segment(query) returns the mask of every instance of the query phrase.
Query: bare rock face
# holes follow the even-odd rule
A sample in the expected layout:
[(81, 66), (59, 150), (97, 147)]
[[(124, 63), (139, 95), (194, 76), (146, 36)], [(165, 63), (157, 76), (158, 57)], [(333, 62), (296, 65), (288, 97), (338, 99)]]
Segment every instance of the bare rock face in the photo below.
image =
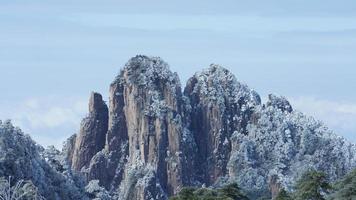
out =
[(96, 93), (92, 93), (90, 98), (89, 105), (89, 116), (82, 121), (79, 135), (76, 138), (72, 159), (72, 166), (74, 170), (80, 171), (83, 167), (87, 167), (89, 165), (90, 161), (95, 154), (101, 150), (102, 150), (105, 144), (107, 130), (108, 128), (108, 109), (100, 94)]
[(75, 134), (73, 135), (66, 140), (62, 149), (62, 154), (63, 152), (64, 156), (67, 160), (69, 166), (72, 166), (72, 163), (74, 151), (76, 140), (77, 135)]
[(100, 96), (93, 93), (89, 105), (90, 116), (83, 120), (80, 133), (76, 139), (72, 162), (73, 169), (84, 172), (89, 180), (99, 180), (100, 184), (110, 191), (119, 191), (120, 199), (167, 199), (167, 195), (175, 194), (182, 186), (193, 182), (191, 169), (194, 165), (192, 152), (194, 152), (194, 139), (187, 126), (186, 111), (187, 107), (184, 100), (178, 75), (170, 71), (167, 64), (159, 58), (152, 58), (144, 56), (136, 56), (127, 63), (110, 87), (108, 111)]
[(102, 150), (93, 157), (87, 170), (89, 180), (99, 180), (100, 184), (110, 191), (117, 191), (119, 186), (122, 183), (126, 162), (127, 164), (128, 150), (128, 137), (126, 116), (124, 111), (125, 105), (124, 97), (123, 93), (124, 85), (118, 82), (113, 82), (110, 87), (109, 98), (109, 116), (108, 129), (105, 140), (105, 145)]
[[(146, 171), (145, 176), (139, 177), (135, 186), (144, 179), (154, 180), (160, 189), (169, 194), (173, 194), (183, 184), (182, 175), (182, 163), (183, 157), (181, 149), (182, 134), (184, 126), (182, 122), (182, 97), (180, 83), (177, 75), (168, 70), (168, 66), (165, 62), (158, 58), (150, 58), (143, 56), (137, 56), (129, 61), (119, 76), (111, 87), (115, 93), (111, 95), (110, 105), (113, 105), (113, 110), (118, 109), (115, 105), (125, 105), (122, 110), (125, 116), (127, 133), (122, 137), (127, 139), (128, 153), (127, 168), (124, 175), (124, 182), (128, 181), (133, 171)], [(140, 190), (136, 190), (136, 196), (152, 196), (163, 195), (146, 188), (141, 183)], [(121, 122), (112, 116), (111, 125), (114, 130), (116, 126), (115, 121), (119, 123)], [(111, 130), (113, 135), (120, 135), (120, 131)], [(124, 187), (122, 194), (126, 194), (130, 187)], [(146, 177), (148, 173), (152, 176)]]
[(218, 178), (225, 176), (227, 173), (227, 165), (231, 150), (231, 144), (230, 137), (236, 130), (242, 134), (247, 134), (246, 129), (247, 124), (251, 118), (255, 106), (260, 104), (260, 98), (256, 93), (245, 86), (237, 82), (236, 78), (228, 70), (216, 65), (211, 65), (209, 69), (197, 74), (189, 80), (185, 90), (185, 95), (189, 97), (192, 109), (190, 118), (191, 120), (191, 130), (193, 131), (198, 147), (199, 178), (201, 182), (210, 185), (216, 182)]
[(269, 177), (269, 190), (271, 193), (271, 195), (272, 199), (276, 199), (276, 198), (278, 195), (281, 189), (282, 189), (280, 184), (278, 180), (278, 176), (274, 175)]

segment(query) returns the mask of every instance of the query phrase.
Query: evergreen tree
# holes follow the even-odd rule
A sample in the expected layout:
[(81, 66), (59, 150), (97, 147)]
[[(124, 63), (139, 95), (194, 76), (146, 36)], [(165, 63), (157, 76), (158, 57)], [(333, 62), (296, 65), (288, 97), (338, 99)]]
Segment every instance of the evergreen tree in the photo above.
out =
[(334, 186), (334, 192), (330, 195), (329, 199), (332, 200), (356, 200), (356, 169), (354, 169), (354, 170), (344, 177), (341, 181), (337, 182)]
[(319, 172), (314, 170), (310, 170), (303, 174), (302, 177), (297, 182), (294, 194), (296, 200), (325, 200), (325, 196), (330, 192), (331, 187), (327, 180), (326, 174), (322, 172)]
[(216, 190), (207, 188), (202, 188), (197, 190), (193, 193), (197, 196), (198, 199), (205, 200), (215, 200), (220, 199), (218, 200), (223, 200), (219, 195), (219, 194)]
[(176, 196), (169, 199), (173, 200), (248, 200), (248, 198), (246, 197), (238, 186), (238, 185), (234, 183), (235, 184), (230, 184), (223, 187), (219, 189), (203, 188), (198, 189), (190, 188), (185, 188)]
[(33, 184), (31, 181), (26, 181), (20, 180), (15, 183), (12, 183), (11, 178), (11, 177), (6, 178), (2, 177), (0, 179), (0, 199), (3, 200), (43, 200), (44, 198), (38, 193), (38, 189)]
[(176, 197), (172, 197), (171, 200), (198, 200), (197, 196), (198, 195), (194, 194), (195, 190), (194, 188), (183, 188)]
[(282, 189), (278, 194), (276, 198), (274, 199), (277, 200), (292, 200), (292, 199), (289, 193), (284, 189)]
[(244, 195), (239, 187), (237, 183), (233, 183), (228, 185), (227, 185), (220, 189), (220, 194), (221, 192), (222, 196), (230, 198), (233, 200), (248, 200), (247, 196)]

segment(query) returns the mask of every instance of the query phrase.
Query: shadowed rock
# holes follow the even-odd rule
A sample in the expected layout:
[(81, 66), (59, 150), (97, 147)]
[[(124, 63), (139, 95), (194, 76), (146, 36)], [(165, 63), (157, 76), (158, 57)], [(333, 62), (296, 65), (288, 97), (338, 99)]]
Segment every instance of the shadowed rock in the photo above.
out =
[(237, 131), (243, 134), (247, 134), (246, 127), (253, 113), (254, 107), (260, 104), (260, 98), (255, 92), (244, 85), (239, 83), (234, 75), (227, 70), (217, 65), (211, 65), (208, 69), (194, 75), (188, 82), (184, 94), (189, 97), (192, 109), (190, 118), (191, 122), (190, 128), (194, 134), (198, 147), (198, 174), (200, 181), (209, 185), (213, 184), (217, 181), (219, 177), (223, 177), (227, 174), (227, 170), (226, 166), (228, 162), (231, 150), (230, 138), (233, 132)]

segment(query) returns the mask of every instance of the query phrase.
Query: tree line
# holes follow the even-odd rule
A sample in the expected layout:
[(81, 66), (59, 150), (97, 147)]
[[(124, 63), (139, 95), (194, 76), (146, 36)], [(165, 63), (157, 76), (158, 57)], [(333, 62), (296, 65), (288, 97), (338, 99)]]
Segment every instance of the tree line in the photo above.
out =
[[(291, 190), (281, 189), (275, 199), (276, 200), (356, 200), (356, 169), (355, 169), (344, 177), (344, 178), (334, 183), (329, 182), (326, 174), (315, 170), (310, 170), (303, 174)], [(255, 200), (249, 198), (247, 194), (239, 187), (237, 183), (232, 183), (219, 188), (194, 188), (190, 187), (184, 188), (175, 196), (170, 198), (170, 200)], [(39, 200), (46, 199), (39, 195), (36, 187), (30, 182), (26, 182), (21, 180), (15, 183), (11, 183), (11, 177), (7, 178), (0, 178), (0, 200)], [(267, 197), (261, 197), (260, 200), (271, 199)]]
[[(275, 199), (276, 200), (356, 200), (356, 169), (355, 169), (344, 177), (344, 178), (334, 183), (330, 183), (326, 174), (320, 171), (312, 170), (305, 172), (295, 184), (293, 188), (287, 191), (286, 189), (281, 189)], [(175, 196), (170, 198), (170, 200), (254, 200), (248, 198), (248, 196), (236, 183), (232, 183), (219, 188), (191, 188), (193, 187), (184, 188)], [(268, 199), (268, 197), (263, 197), (260, 199)]]

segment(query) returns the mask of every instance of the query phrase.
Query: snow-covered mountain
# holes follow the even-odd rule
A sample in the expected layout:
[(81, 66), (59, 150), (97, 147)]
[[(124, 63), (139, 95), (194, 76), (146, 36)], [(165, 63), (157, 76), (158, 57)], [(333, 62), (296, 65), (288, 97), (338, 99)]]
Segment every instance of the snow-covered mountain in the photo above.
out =
[[(231, 182), (237, 182), (254, 199), (263, 196), (274, 196), (281, 188), (290, 189), (295, 180), (305, 171), (311, 168), (323, 171), (333, 180), (340, 178), (356, 166), (356, 146), (336, 135), (320, 122), (299, 112), (293, 110), (292, 106), (285, 98), (269, 95), (268, 102), (262, 103), (259, 95), (245, 85), (240, 83), (232, 73), (218, 65), (212, 65), (207, 69), (197, 73), (189, 80), (183, 90), (177, 74), (170, 71), (167, 63), (158, 57), (137, 56), (130, 59), (110, 86), (108, 106), (99, 93), (92, 93), (89, 102), (89, 114), (81, 123), (79, 133), (69, 138), (61, 152), (46, 150), (37, 146), (29, 139), (10, 128), (13, 135), (22, 139), (10, 140), (19, 147), (23, 146), (28, 149), (14, 152), (8, 150), (8, 131), (1, 125), (0, 143), (1, 155), (0, 164), (2, 176), (16, 176), (20, 179), (34, 179), (39, 173), (46, 180), (55, 175), (60, 177), (66, 185), (78, 190), (77, 194), (84, 194), (83, 198), (134, 200), (147, 200), (151, 199), (164, 200), (186, 186), (217, 186)], [(15, 163), (8, 156), (14, 154), (27, 159), (46, 170), (37, 173), (37, 168), (10, 170), (5, 163)], [(51, 186), (49, 180), (36, 182), (38, 187), (43, 187), (43, 194), (52, 193), (45, 185)], [(78, 177), (81, 173), (88, 185), (85, 193)], [(73, 199), (69, 194), (58, 199)], [(25, 176), (19, 173), (23, 170), (29, 173)]]
[(99, 180), (99, 183), (111, 192), (118, 191), (120, 199), (164, 199), (180, 190), (183, 186), (200, 185), (210, 186), (232, 182), (237, 182), (251, 194), (276, 193), (282, 187), (288, 189), (299, 175), (309, 168), (325, 171), (333, 180), (341, 177), (356, 165), (356, 146), (335, 135), (320, 122), (295, 111), (285, 98), (271, 95), (266, 103), (262, 105), (260, 96), (245, 85), (238, 82), (235, 76), (225, 69), (217, 65), (212, 65), (207, 69), (197, 73), (189, 80), (183, 92), (177, 74), (170, 71), (167, 63), (156, 57), (136, 56), (127, 63), (110, 87), (110, 96), (108, 110), (99, 94), (92, 93), (89, 117), (83, 120), (81, 131), (76, 137), (71, 158), (73, 168), (85, 174), (88, 180)]

